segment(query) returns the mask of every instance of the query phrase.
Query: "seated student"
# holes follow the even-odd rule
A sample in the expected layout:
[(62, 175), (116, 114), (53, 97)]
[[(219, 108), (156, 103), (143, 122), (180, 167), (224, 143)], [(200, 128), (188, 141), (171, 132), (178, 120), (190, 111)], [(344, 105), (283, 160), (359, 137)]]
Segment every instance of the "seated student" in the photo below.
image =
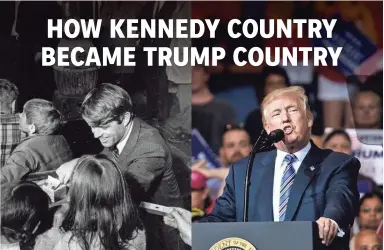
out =
[(64, 137), (60, 135), (55, 134), (60, 127), (61, 120), (61, 116), (58, 110), (54, 108), (53, 104), (47, 100), (37, 99), (32, 99), (24, 105), (23, 113), (20, 114), (20, 130), (29, 134), (14, 150), (4, 166), (1, 170), (1, 183), (11, 182), (25, 177), (31, 173), (57, 169), (60, 165), (72, 159), (72, 153)]
[(13, 182), (2, 185), (1, 192), (1, 250), (30, 250), (34, 249), (39, 250), (52, 250), (56, 241), (61, 237), (62, 233), (60, 229), (56, 228), (52, 228), (41, 235), (40, 233), (45, 231), (47, 223), (44, 222), (48, 213), (49, 199), (48, 195), (37, 185), (32, 182), (22, 181), (20, 182)]
[(87, 250), (134, 249), (141, 250), (146, 248), (146, 238), (140, 222), (138, 212), (133, 202), (126, 182), (120, 170), (113, 161), (103, 155), (97, 155), (95, 156), (84, 156), (79, 159), (74, 171), (71, 181), (71, 186), (69, 190), (69, 207), (63, 222), (62, 227), (66, 232), (54, 248), (56, 250)]

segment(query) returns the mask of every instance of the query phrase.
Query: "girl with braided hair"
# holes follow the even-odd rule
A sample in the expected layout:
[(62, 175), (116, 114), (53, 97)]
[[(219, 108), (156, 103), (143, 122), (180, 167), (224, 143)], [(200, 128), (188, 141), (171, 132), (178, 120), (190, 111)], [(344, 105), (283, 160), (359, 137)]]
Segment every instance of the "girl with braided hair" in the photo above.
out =
[(49, 197), (39, 186), (32, 182), (24, 181), (19, 181), (2, 185), (1, 190), (1, 250), (36, 250), (41, 249), (48, 250), (52, 250), (56, 241), (61, 237), (62, 233), (60, 229), (56, 228), (51, 228), (50, 230), (46, 231), (50, 225), (46, 219), (48, 214), (49, 202)]

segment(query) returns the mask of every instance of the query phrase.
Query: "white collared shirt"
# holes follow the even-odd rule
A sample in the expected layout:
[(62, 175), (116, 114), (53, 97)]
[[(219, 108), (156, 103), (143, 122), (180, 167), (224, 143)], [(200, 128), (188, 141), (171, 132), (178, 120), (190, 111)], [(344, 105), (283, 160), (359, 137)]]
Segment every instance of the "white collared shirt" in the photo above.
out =
[(118, 150), (119, 155), (120, 155), (124, 148), (128, 140), (131, 133), (134, 121), (133, 119), (128, 125), (128, 132), (126, 136), (116, 145), (116, 147)]
[[(279, 216), (280, 196), (280, 188), (284, 170), (286, 169), (287, 163), (288, 162), (283, 162), (285, 157), (288, 153), (280, 150), (277, 150), (277, 154), (275, 162), (275, 171), (273, 185), (273, 213), (274, 221), (279, 221)], [(297, 160), (293, 163), (293, 167), (296, 175), (297, 173), (299, 168), (305, 157), (309, 151), (311, 147), (311, 143), (308, 143), (304, 148), (294, 154), (297, 158)]]

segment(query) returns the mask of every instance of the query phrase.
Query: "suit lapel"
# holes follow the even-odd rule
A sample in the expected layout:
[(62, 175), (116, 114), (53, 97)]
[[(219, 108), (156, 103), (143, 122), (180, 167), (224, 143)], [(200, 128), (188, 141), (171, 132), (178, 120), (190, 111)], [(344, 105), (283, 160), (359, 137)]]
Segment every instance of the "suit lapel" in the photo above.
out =
[(136, 118), (134, 118), (131, 132), (125, 146), (124, 146), (123, 150), (120, 155), (118, 159), (118, 162), (120, 166), (121, 161), (126, 161), (130, 155), (133, 149), (137, 143), (140, 131), (141, 123), (140, 119)]
[(311, 148), (299, 168), (292, 186), (289, 198), (285, 217), (285, 221), (291, 221), (298, 207), (300, 201), (304, 192), (313, 178), (317, 173), (319, 171), (320, 167), (319, 163), (324, 159), (324, 157), (321, 150), (311, 141)]
[[(253, 171), (252, 176), (253, 180), (260, 178), (260, 182), (257, 189), (255, 194), (249, 197), (256, 197), (250, 200), (250, 208), (254, 207), (258, 207), (260, 214), (259, 213), (260, 218), (259, 221), (273, 221), (273, 208), (272, 204), (273, 198), (273, 185), (275, 165), (275, 159), (277, 154), (277, 150), (273, 150), (265, 155), (262, 159), (258, 160), (256, 157), (254, 161), (259, 161), (260, 166), (259, 171)], [(264, 205), (260, 205), (261, 202)]]

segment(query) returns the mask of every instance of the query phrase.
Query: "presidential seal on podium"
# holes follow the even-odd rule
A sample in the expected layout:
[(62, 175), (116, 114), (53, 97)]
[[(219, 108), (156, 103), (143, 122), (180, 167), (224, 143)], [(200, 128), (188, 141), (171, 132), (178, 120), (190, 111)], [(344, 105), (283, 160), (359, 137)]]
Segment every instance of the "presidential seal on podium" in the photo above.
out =
[(231, 238), (226, 238), (215, 243), (209, 250), (257, 250), (257, 248), (255, 247), (249, 242), (243, 239), (235, 237), (229, 237)]

